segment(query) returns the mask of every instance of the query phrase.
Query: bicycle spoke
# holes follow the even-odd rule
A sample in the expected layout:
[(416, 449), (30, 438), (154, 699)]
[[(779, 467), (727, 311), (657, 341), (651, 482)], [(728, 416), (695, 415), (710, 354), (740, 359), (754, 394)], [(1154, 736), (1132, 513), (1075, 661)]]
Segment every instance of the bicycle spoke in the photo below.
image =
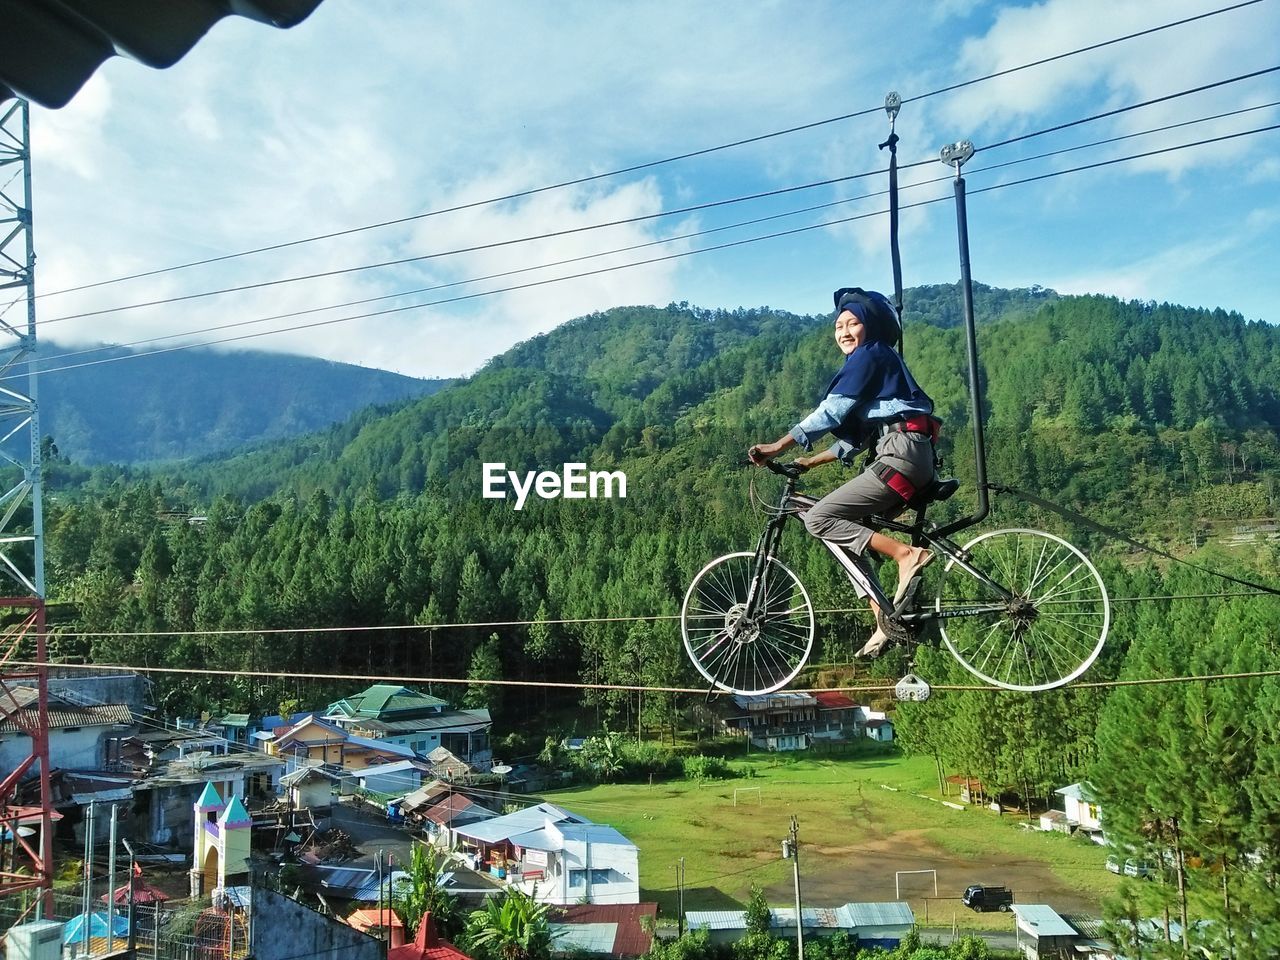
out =
[(784, 687), (804, 666), (812, 646), (815, 622), (810, 600), (796, 576), (774, 558), (761, 567), (754, 553), (730, 554), (707, 565), (695, 578), (686, 596), (681, 621), (685, 648), (698, 672), (715, 686), (736, 693), (760, 694)]
[(969, 566), (999, 584), (1012, 598), (979, 615), (975, 608), (983, 606), (981, 581), (954, 560), (945, 566), (934, 611), (952, 615), (938, 618), (945, 645), (967, 670), (990, 683), (1015, 690), (1041, 690), (1063, 685), (1083, 673), (1100, 654), (1110, 622), (1109, 599), (1099, 574), (1083, 554), (1058, 536), (1032, 530), (1004, 530), (981, 535), (964, 548)]

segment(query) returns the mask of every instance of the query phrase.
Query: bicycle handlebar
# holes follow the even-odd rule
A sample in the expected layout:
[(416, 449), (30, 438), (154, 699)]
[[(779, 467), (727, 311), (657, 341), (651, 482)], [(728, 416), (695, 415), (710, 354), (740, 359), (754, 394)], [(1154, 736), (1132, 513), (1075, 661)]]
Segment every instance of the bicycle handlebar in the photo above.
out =
[(772, 472), (790, 479), (798, 479), (807, 469), (794, 462), (782, 463), (780, 464), (773, 461), (765, 461), (763, 465)]

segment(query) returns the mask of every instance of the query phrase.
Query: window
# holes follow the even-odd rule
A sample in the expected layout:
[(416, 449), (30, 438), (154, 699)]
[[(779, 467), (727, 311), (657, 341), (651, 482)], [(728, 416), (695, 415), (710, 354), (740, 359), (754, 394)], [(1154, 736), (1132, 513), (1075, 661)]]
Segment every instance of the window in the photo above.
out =
[[(622, 878), (611, 868), (593, 868), (590, 872), (592, 885), (599, 885), (614, 882)], [(585, 886), (587, 870), (569, 870), (569, 887), (574, 888)]]

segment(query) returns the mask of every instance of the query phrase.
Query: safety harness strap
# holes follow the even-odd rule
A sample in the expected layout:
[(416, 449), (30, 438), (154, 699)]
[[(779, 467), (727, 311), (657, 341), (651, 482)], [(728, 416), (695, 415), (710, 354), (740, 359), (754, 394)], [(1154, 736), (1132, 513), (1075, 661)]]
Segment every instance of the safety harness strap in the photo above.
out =
[(908, 502), (916, 495), (917, 487), (904, 474), (882, 461), (876, 461), (870, 466), (871, 471), (895, 493), (902, 498), (904, 502)]

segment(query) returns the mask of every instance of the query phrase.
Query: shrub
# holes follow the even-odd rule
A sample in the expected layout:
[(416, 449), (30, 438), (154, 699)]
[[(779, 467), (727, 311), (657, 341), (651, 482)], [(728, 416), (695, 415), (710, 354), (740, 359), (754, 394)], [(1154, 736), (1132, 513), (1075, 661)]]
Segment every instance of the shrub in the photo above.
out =
[(684, 758), (683, 763), (683, 774), (686, 779), (695, 780), (727, 779), (733, 778), (736, 774), (733, 768), (721, 757), (697, 755)]

